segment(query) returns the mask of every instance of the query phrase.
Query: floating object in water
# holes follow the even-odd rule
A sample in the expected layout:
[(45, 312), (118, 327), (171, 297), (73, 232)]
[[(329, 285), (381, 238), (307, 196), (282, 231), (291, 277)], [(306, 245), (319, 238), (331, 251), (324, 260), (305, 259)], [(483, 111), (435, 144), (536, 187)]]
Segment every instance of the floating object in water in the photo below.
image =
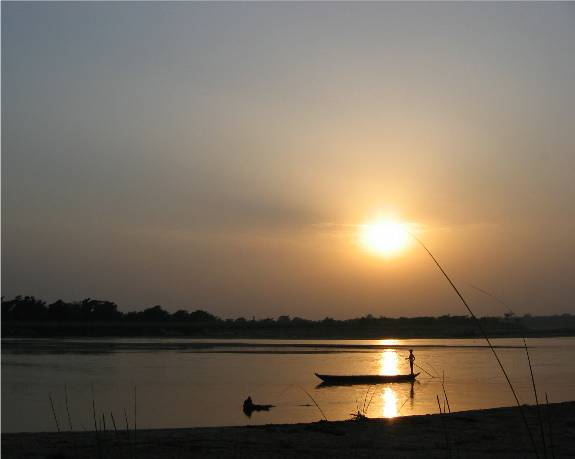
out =
[(327, 375), (314, 373), (318, 378), (322, 380), (325, 384), (338, 385), (367, 384), (379, 384), (399, 382), (413, 382), (420, 373), (391, 375)]
[(255, 411), (268, 411), (275, 406), (273, 405), (266, 405), (254, 404), (251, 398), (251, 396), (249, 396), (243, 403), (243, 411), (246, 416), (251, 417), (251, 414)]

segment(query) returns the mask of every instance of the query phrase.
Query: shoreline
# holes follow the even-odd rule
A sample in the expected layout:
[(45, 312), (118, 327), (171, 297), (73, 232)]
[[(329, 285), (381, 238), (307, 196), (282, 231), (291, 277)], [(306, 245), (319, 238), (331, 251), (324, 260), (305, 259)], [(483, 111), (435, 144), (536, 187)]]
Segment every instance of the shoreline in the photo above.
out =
[[(403, 457), (407, 458), (452, 457), (478, 458), (483, 457), (535, 457), (532, 445), (520, 415), (519, 408), (511, 407), (428, 415), (408, 416), (389, 419), (380, 418), (332, 422), (322, 421), (306, 424), (288, 424), (228, 427), (205, 427), (145, 430), (137, 430), (134, 449), (134, 431), (127, 434), (125, 430), (100, 432), (2, 433), (2, 457), (7, 459), (86, 458), (114, 457), (163, 458), (293, 458)], [(575, 401), (540, 406), (548, 452), (557, 458), (575, 456)], [(540, 455), (544, 456), (536, 406), (524, 406), (526, 415)]]

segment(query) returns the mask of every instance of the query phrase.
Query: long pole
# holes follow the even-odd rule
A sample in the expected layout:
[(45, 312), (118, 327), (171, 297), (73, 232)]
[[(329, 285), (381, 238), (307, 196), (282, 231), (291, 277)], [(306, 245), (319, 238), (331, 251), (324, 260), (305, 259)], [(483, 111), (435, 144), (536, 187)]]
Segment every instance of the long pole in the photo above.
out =
[(432, 378), (435, 378), (435, 376), (434, 376), (423, 368), (414, 362), (414, 366), (415, 366), (423, 371)]

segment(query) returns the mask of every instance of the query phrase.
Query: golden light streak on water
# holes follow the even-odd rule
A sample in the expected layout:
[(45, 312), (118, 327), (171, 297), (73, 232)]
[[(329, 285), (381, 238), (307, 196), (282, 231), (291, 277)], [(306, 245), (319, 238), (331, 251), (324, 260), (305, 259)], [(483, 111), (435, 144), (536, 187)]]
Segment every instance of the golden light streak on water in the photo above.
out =
[(398, 345), (400, 344), (400, 340), (396, 339), (380, 339), (382, 340), (378, 340), (377, 344), (383, 346), (393, 346)]
[(390, 349), (386, 349), (381, 353), (380, 372), (381, 375), (394, 375), (399, 374), (399, 359), (396, 350)]
[(386, 418), (392, 418), (397, 416), (398, 414), (397, 399), (397, 395), (395, 391), (390, 387), (386, 387), (382, 394), (382, 416)]

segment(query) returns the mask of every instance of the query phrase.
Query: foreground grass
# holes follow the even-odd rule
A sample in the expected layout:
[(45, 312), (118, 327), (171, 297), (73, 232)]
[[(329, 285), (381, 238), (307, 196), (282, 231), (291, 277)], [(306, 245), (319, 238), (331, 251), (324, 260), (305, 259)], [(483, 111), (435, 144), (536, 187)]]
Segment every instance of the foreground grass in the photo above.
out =
[[(327, 458), (372, 457), (407, 458), (483, 458), (524, 458), (535, 457), (517, 408), (512, 407), (438, 415), (415, 416), (392, 419), (377, 419), (337, 422), (319, 422), (307, 424), (152, 430), (138, 430), (136, 446), (126, 433), (109, 431), (100, 434), (100, 452), (93, 432), (73, 433), (26, 433), (2, 435), (2, 457), (6, 459), (19, 458), (38, 459), (54, 458), (191, 458)], [(552, 435), (548, 440), (548, 457), (560, 458), (575, 457), (575, 402), (549, 404), (549, 412), (544, 412), (546, 433), (551, 429)], [(525, 410), (530, 426), (535, 430), (538, 426), (536, 408), (529, 407)]]

